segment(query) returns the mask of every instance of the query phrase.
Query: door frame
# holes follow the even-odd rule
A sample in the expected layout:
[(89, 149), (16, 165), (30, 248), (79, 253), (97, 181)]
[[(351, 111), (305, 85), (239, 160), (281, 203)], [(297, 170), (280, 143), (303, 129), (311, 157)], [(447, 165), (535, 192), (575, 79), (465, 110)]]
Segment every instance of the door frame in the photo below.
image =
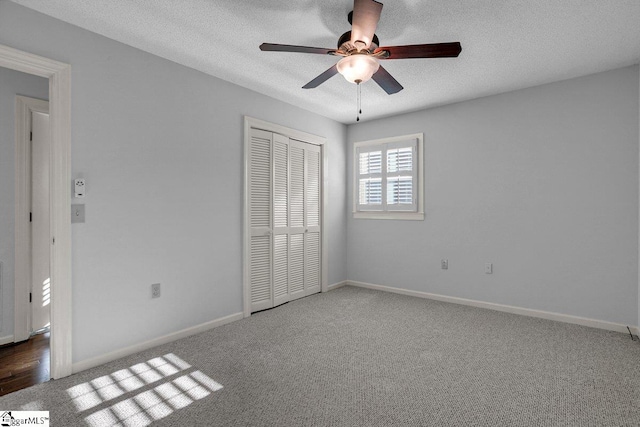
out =
[[(0, 67), (6, 68), (49, 79), (50, 149), (50, 270), (52, 287), (50, 308), (51, 312), (50, 367), (51, 377), (55, 379), (67, 376), (72, 373), (72, 327), (71, 240), (71, 93), (70, 89), (71, 71), (70, 65), (16, 49), (0, 44)], [(16, 261), (20, 258), (16, 253)]]
[(245, 318), (251, 316), (250, 283), (250, 243), (251, 235), (249, 205), (250, 200), (249, 187), (250, 157), (249, 159), (250, 129), (258, 129), (283, 135), (287, 137), (320, 146), (322, 166), (321, 195), (321, 211), (320, 215), (322, 252), (321, 279), (321, 292), (328, 292), (328, 251), (326, 223), (325, 219), (328, 208), (328, 154), (326, 138), (265, 121), (248, 116), (244, 116), (244, 178), (243, 189), (244, 193), (243, 216), (243, 313)]
[(14, 302), (14, 342), (20, 342), (29, 338), (31, 330), (32, 308), (29, 302), (29, 294), (31, 290), (32, 261), (32, 244), (30, 223), (26, 220), (31, 212), (31, 183), (32, 179), (30, 135), (32, 128), (32, 112), (49, 114), (49, 102), (33, 98), (17, 95), (15, 99), (15, 239)]

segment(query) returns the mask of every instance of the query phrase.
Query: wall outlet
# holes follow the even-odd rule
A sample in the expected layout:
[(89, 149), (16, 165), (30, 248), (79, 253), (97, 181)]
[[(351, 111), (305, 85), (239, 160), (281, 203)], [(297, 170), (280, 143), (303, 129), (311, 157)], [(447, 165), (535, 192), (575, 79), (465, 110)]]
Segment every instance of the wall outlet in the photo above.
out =
[(441, 269), (446, 270), (448, 269), (448, 259), (442, 259), (441, 262)]
[(85, 195), (85, 179), (81, 178), (74, 180), (74, 189), (75, 191), (74, 196), (77, 198), (83, 198)]
[(161, 295), (161, 283), (151, 284), (151, 297), (154, 298), (159, 298)]
[(488, 274), (492, 274), (492, 263), (485, 263), (485, 273)]

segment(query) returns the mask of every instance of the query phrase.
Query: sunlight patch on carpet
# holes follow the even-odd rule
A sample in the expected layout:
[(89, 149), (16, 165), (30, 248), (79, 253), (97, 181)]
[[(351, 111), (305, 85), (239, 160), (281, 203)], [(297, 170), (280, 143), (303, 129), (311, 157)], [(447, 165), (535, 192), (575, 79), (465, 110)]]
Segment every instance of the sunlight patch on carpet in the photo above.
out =
[(92, 380), (66, 389), (79, 413), (84, 412), (85, 419), (90, 427), (104, 427), (117, 425), (134, 426), (146, 426), (215, 392), (224, 387), (205, 374), (196, 369), (173, 353), (169, 353)]

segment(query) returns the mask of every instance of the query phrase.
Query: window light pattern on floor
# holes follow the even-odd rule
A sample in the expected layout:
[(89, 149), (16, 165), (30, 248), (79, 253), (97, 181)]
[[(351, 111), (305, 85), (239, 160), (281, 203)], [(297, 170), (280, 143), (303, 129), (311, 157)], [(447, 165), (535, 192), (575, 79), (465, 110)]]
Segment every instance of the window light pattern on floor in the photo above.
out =
[[(169, 353), (98, 378), (70, 388), (67, 391), (79, 412), (86, 412), (85, 421), (92, 427), (103, 427), (120, 425), (127, 426), (146, 426), (174, 412), (223, 388), (223, 386), (172, 353)], [(135, 396), (131, 393), (139, 391)]]

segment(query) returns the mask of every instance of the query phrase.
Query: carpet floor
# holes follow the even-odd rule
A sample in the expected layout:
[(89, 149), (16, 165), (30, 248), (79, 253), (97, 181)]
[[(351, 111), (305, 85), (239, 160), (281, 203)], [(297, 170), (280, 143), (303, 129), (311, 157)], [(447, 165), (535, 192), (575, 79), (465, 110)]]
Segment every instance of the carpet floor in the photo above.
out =
[(52, 426), (340, 426), (640, 426), (640, 342), (631, 340), (629, 335), (511, 314), (345, 286), (328, 293), (314, 295), (247, 318), (67, 377), (0, 397), (0, 410), (49, 410)]

